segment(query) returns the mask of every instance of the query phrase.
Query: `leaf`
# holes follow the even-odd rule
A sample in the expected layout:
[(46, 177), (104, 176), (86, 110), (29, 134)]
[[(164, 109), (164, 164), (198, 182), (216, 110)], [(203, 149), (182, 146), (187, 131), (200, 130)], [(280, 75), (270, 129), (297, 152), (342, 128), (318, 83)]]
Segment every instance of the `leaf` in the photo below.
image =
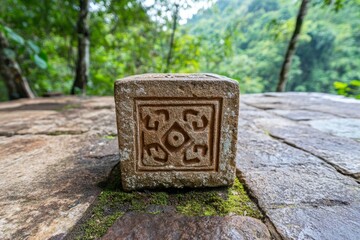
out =
[(34, 61), (37, 66), (42, 69), (46, 69), (47, 67), (48, 66), (46, 61), (39, 56), (38, 55), (34, 55)]
[(4, 54), (7, 55), (5, 56), (11, 59), (15, 59), (16, 55), (14, 51), (12, 49), (6, 48), (4, 50)]
[(335, 89), (343, 89), (347, 87), (347, 84), (342, 82), (334, 82), (334, 85)]
[(29, 40), (28, 42), (27, 40), (27, 44), (32, 51), (36, 54), (39, 54), (40, 50), (40, 49), (33, 41)]
[(357, 87), (360, 87), (360, 80), (352, 80), (349, 85)]
[(48, 58), (46, 53), (42, 51), (40, 51), (39, 55), (38, 53), (39, 57), (40, 57), (47, 63), (48, 62)]
[(17, 34), (11, 29), (7, 27), (4, 27), (7, 37), (13, 41), (21, 45), (24, 45), (25, 41), (24, 40), (21, 36)]

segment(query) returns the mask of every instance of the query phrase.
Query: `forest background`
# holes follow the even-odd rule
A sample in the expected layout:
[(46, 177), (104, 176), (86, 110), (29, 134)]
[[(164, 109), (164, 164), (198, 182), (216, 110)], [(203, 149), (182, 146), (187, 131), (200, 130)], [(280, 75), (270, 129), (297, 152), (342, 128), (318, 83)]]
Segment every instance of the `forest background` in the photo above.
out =
[[(5, 59), (10, 59), (18, 64), (22, 75), (26, 78), (32, 92), (37, 96), (64, 94), (113, 95), (113, 81), (130, 75), (153, 72), (208, 72), (220, 74), (238, 80), (242, 92), (251, 93), (275, 91), (286, 50), (294, 30), (301, 1), (279, 0), (225, 0), (211, 1), (121, 0), (89, 0), (86, 19), (89, 49), (89, 66), (85, 89), (76, 85), (79, 44), (79, 21), (84, 0), (77, 1), (65, 0), (1, 0), (0, 9), (0, 32), (8, 43), (0, 50)], [(285, 91), (317, 92), (334, 93), (360, 98), (360, 0), (311, 0), (297, 42)], [(17, 98), (8, 94), (5, 76), (0, 77), (0, 101)], [(208, 7), (199, 11), (188, 20), (183, 15), (202, 2)]]

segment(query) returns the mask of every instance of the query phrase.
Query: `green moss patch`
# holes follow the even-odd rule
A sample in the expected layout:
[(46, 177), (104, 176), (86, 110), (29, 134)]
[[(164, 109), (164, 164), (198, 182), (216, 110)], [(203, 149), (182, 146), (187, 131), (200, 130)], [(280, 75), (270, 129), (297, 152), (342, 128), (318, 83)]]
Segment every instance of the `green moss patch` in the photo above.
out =
[(105, 135), (103, 138), (107, 140), (111, 140), (115, 139), (117, 135), (116, 134), (113, 134), (109, 135)]
[(261, 219), (263, 217), (258, 209), (248, 196), (243, 186), (237, 178), (235, 184), (229, 188), (186, 189), (174, 189), (163, 191), (145, 191), (123, 192), (120, 186), (119, 176), (113, 176), (103, 189), (89, 215), (88, 219), (78, 226), (75, 235), (77, 239), (96, 239), (104, 235), (109, 227), (120, 217), (127, 212), (135, 211), (156, 214), (164, 212), (175, 212), (191, 216), (215, 216), (236, 215), (249, 216)]
[(248, 216), (261, 219), (262, 215), (255, 205), (251, 200), (245, 191), (243, 186), (238, 179), (235, 179), (235, 182), (233, 186), (227, 189), (221, 191), (217, 190), (213, 191), (210, 190), (202, 192), (192, 191), (186, 194), (178, 194), (179, 201), (177, 207), (176, 206), (177, 211), (183, 214), (193, 216), (211, 216), (215, 215), (222, 216), (233, 214), (237, 215)]

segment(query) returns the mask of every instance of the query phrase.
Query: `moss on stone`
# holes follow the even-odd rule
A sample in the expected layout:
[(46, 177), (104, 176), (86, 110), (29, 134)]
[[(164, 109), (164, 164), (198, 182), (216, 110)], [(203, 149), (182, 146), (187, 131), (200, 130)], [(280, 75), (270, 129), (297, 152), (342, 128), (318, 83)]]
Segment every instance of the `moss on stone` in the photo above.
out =
[(177, 207), (177, 211), (186, 215), (195, 216), (203, 216), (216, 215), (223, 216), (231, 214), (246, 216), (249, 216), (257, 218), (262, 218), (262, 214), (251, 200), (247, 194), (243, 186), (238, 179), (235, 179), (235, 182), (233, 186), (227, 189), (227, 193), (219, 191), (199, 192), (194, 191), (188, 196), (192, 196), (188, 199), (183, 199)]
[(115, 139), (117, 135), (115, 134), (111, 134), (109, 135), (105, 135), (103, 138), (107, 140), (111, 140)]
[(156, 205), (167, 205), (168, 203), (169, 194), (165, 192), (156, 192), (151, 194), (150, 203)]
[(91, 212), (90, 216), (79, 228), (77, 239), (96, 239), (104, 235), (109, 227), (115, 222), (115, 220), (127, 212), (135, 211), (156, 214), (166, 211), (178, 212), (185, 215), (194, 216), (223, 216), (232, 214), (235, 215), (249, 216), (262, 219), (261, 214), (246, 193), (242, 184), (236, 178), (235, 183), (232, 187), (228, 188), (197, 189), (193, 190), (185, 189), (174, 189), (166, 191), (123, 192), (119, 187), (120, 185), (119, 178), (110, 178), (111, 181), (107, 184), (99, 196)]
[(102, 213), (102, 209), (93, 209), (94, 212), (90, 219), (84, 225), (82, 234), (75, 239), (96, 239), (105, 234), (108, 229), (116, 220), (118, 218), (124, 214), (123, 212), (116, 212), (113, 214), (109, 215), (105, 215)]

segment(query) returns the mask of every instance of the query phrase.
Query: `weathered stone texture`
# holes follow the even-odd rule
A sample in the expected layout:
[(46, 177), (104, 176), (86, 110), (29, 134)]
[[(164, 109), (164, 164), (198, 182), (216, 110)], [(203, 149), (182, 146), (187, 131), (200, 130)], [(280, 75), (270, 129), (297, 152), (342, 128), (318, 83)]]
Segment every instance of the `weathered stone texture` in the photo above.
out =
[[(348, 137), (340, 137), (335, 134), (329, 134), (329, 129), (316, 129), (309, 126), (314, 121), (330, 121), (344, 115), (342, 121), (351, 120), (357, 113), (348, 114), (349, 108), (356, 109), (360, 108), (360, 102), (348, 101), (335, 96), (319, 94), (304, 94), (291, 93), (287, 94), (268, 94), (246, 95), (241, 100), (246, 107), (242, 112), (242, 117), (239, 122), (240, 129), (237, 165), (239, 175), (246, 184), (251, 194), (257, 199), (259, 206), (264, 212), (274, 228), (270, 228), (283, 239), (357, 239), (360, 234), (360, 186), (358, 182), (359, 167), (359, 153), (360, 143)], [(315, 110), (315, 106), (320, 106), (315, 114), (308, 113)], [(306, 110), (303, 118), (298, 114)]]
[(242, 127), (242, 135), (239, 137), (239, 141), (237, 165), (241, 171), (242, 175), (250, 189), (257, 198), (261, 206), (269, 208), (275, 208), (279, 206), (299, 204), (311, 205), (312, 204), (316, 205), (326, 201), (341, 202), (348, 204), (356, 202), (360, 202), (358, 198), (360, 195), (360, 188), (358, 183), (352, 179), (339, 173), (333, 168), (318, 158), (312, 155), (272, 139), (264, 134), (251, 132), (254, 130)]
[(122, 186), (126, 190), (161, 187), (195, 187), (232, 185), (235, 175), (235, 161), (239, 99), (239, 92), (238, 83), (230, 79), (216, 75), (204, 74), (149, 74), (125, 78), (116, 82), (115, 87), (115, 95), (121, 164)]
[(282, 234), (284, 239), (310, 239), (333, 240), (343, 239), (350, 240), (358, 240), (360, 235), (360, 205), (348, 206), (345, 204), (334, 202), (330, 202), (327, 207), (326, 204), (313, 207), (296, 207), (292, 206), (269, 210), (269, 214), (273, 222)]
[(329, 119), (334, 117), (333, 115), (325, 113), (307, 110), (299, 110), (295, 109), (287, 110), (280, 110), (274, 109), (276, 110), (270, 110), (267, 112), (273, 113), (275, 114), (291, 120), (298, 121), (306, 121), (316, 119), (316, 120), (323, 119)]
[(333, 135), (348, 138), (354, 139), (360, 141), (360, 119), (352, 118), (345, 119), (343, 118), (334, 118), (330, 119), (318, 119), (311, 121), (306, 122), (306, 124), (310, 125), (311, 127), (319, 130), (323, 132), (329, 133)]
[(248, 105), (261, 109), (266, 110), (303, 110), (312, 111), (316, 114), (321, 113), (328, 114), (339, 117), (348, 118), (360, 118), (360, 105), (358, 100), (347, 98), (340, 96), (318, 93), (285, 93), (287, 94), (279, 93), (266, 93), (264, 94), (255, 94), (247, 95), (245, 100)]
[(0, 134), (6, 136), (0, 136), (0, 239), (62, 239), (83, 215), (99, 193), (99, 182), (104, 181), (113, 167), (118, 161), (118, 154), (117, 139), (113, 137), (109, 139), (105, 138), (108, 133), (114, 134), (115, 129), (115, 116), (113, 108), (113, 98), (90, 98), (86, 99), (72, 98), (38, 99), (26, 101), (22, 100), (0, 104)]
[(118, 219), (108, 232), (101, 240), (139, 239), (157, 240), (160, 239), (175, 239), (208, 240), (212, 239), (235, 240), (241, 239), (246, 240), (258, 239), (259, 240), (271, 239), (269, 232), (264, 224), (259, 220), (253, 218), (237, 216), (217, 217), (189, 217), (176, 214), (159, 214), (155, 215), (136, 213), (129, 213)]
[[(360, 101), (324, 94), (292, 93), (266, 94), (244, 95), (240, 104), (241, 114), (239, 125), (237, 168), (239, 175), (265, 215), (271, 230), (284, 239), (360, 239), (360, 218), (359, 147), (357, 123), (360, 119)], [(62, 239), (83, 215), (99, 193), (99, 182), (104, 181), (115, 164), (119, 161), (113, 97), (87, 98), (62, 97), (46, 99), (20, 100), (0, 104), (0, 239)], [(159, 95), (182, 93), (186, 97), (194, 97), (205, 88), (214, 93), (218, 91), (218, 86), (211, 83), (196, 87), (190, 84), (171, 89)], [(264, 237), (268, 236), (262, 226), (241, 222), (240, 228), (238, 224), (229, 224), (231, 232), (251, 237), (259, 230)], [(152, 221), (165, 224), (167, 219), (149, 216), (141, 223), (141, 217), (134, 218), (145, 227), (131, 230), (135, 234), (150, 234), (147, 226), (153, 226)], [(197, 226), (190, 217), (170, 217), (169, 221), (174, 218), (174, 226), (184, 226), (180, 234), (192, 233), (192, 226)], [(201, 226), (214, 226), (205, 222), (219, 221), (221, 225), (213, 227), (224, 232), (228, 231), (222, 223), (233, 220), (216, 218), (212, 220), (200, 219)], [(132, 132), (135, 125), (126, 118), (134, 118), (133, 114), (118, 120)], [(133, 87), (141, 94), (145, 94), (142, 86), (134, 83)], [(230, 125), (236, 123), (232, 113), (223, 117), (234, 120)], [(175, 146), (178, 140), (164, 137)], [(199, 139), (204, 138), (210, 133), (205, 131)], [(163, 139), (151, 139), (147, 136), (148, 141), (162, 141)], [(172, 229), (167, 225), (159, 232)], [(132, 217), (126, 216), (127, 221), (119, 220), (128, 223)], [(177, 132), (170, 135), (182, 138)], [(220, 147), (228, 143), (222, 140)], [(114, 234), (118, 234), (120, 230), (113, 230)], [(124, 151), (121, 160), (126, 158)], [(142, 110), (160, 110), (155, 108)], [(188, 138), (183, 133), (184, 141)], [(189, 91), (197, 88), (197, 92)], [(160, 87), (154, 84), (154, 89)], [(203, 111), (207, 114), (206, 106)], [(233, 229), (241, 229), (237, 232)]]
[(295, 125), (294, 123), (280, 119), (275, 118), (271, 119), (263, 119), (255, 120), (257, 125), (265, 129), (273, 136), (283, 140), (287, 143), (313, 154), (323, 159), (334, 166), (338, 170), (347, 175), (351, 175), (360, 180), (360, 145), (357, 141), (343, 137), (333, 136), (320, 131), (305, 125)]
[(56, 135), (76, 135), (84, 133), (106, 135), (112, 135), (116, 134), (115, 114), (113, 110), (115, 104), (111, 101), (112, 97), (107, 97), (87, 98), (83, 99), (71, 97), (65, 97), (63, 98), (35, 99), (26, 101), (20, 100), (8, 103), (2, 103), (0, 106), (0, 136), (25, 135), (35, 134)]

